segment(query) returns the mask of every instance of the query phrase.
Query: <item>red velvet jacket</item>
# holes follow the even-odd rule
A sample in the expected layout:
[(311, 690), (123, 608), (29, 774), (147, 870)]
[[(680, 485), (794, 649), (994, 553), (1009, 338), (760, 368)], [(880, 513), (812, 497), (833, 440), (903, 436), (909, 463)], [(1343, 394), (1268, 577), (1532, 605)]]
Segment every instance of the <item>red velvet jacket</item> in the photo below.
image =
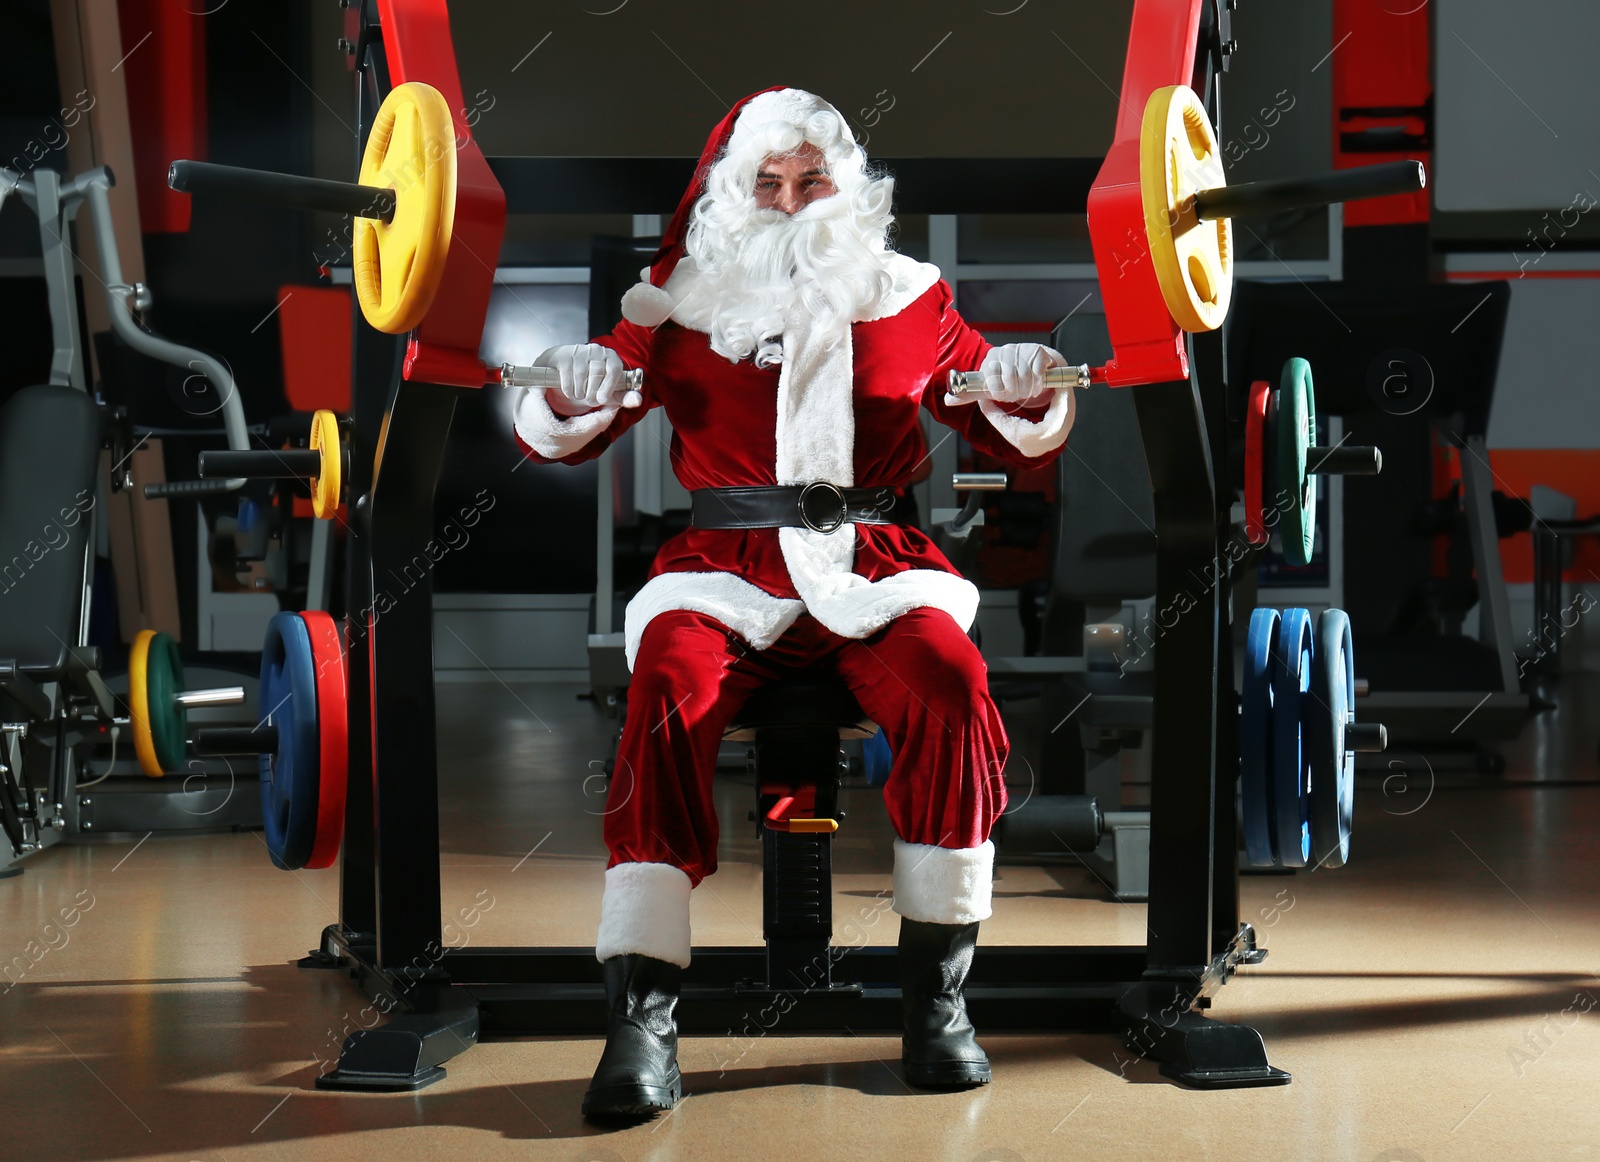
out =
[[(916, 431), (922, 407), (980, 450), (1022, 467), (1043, 465), (1058, 455), (1065, 437), (1031, 438), (1034, 430), (1050, 428), (1045, 408), (1003, 410), (996, 404), (949, 406), (944, 401), (947, 372), (976, 369), (991, 346), (955, 311), (951, 287), (940, 278), (917, 295), (915, 281), (904, 295), (910, 303), (890, 316), (851, 325), (848, 346), (853, 434), (823, 399), (809, 411), (811, 401), (796, 395), (788, 428), (790, 440), (827, 440), (830, 427), (854, 442), (849, 457), (854, 486), (905, 488), (927, 452)], [(627, 368), (644, 368), (643, 407), (603, 409), (568, 421), (556, 418), (535, 389), (517, 404), (517, 439), (534, 459), (576, 464), (597, 456), (652, 407), (664, 406), (673, 430), (670, 454), (674, 473), (686, 489), (790, 483), (779, 476), (780, 369), (757, 369), (750, 360), (735, 363), (711, 351), (707, 334), (669, 321), (652, 330), (626, 322), (597, 342), (615, 349)], [(959, 622), (967, 597), (950, 602), (951, 586), (921, 573), (902, 579), (909, 587), (888, 605), (857, 594), (831, 618), (818, 609), (814, 584), (796, 585), (795, 541), (781, 543), (778, 529), (730, 530), (690, 528), (662, 546), (651, 572), (652, 584), (670, 573), (705, 577), (707, 585), (673, 584), (663, 600), (636, 600), (629, 612), (630, 659), (647, 618), (667, 608), (696, 608), (720, 616), (728, 603), (775, 608), (775, 617), (732, 625), (759, 649), (803, 611), (797, 602), (845, 636), (864, 636), (904, 609), (927, 604), (949, 609)], [(871, 582), (913, 571), (955, 572), (927, 535), (912, 526), (861, 524), (828, 535), (847, 538), (854, 528), (854, 554), (842, 567)], [(829, 478), (804, 471), (811, 458), (803, 449), (788, 456), (800, 479)], [(1056, 428), (1070, 427), (1070, 400), (1051, 408)], [(732, 575), (758, 590), (759, 595), (718, 583), (713, 574)], [(914, 599), (918, 576), (934, 584), (925, 601)], [(684, 596), (708, 587), (718, 594), (707, 604)], [(819, 534), (781, 530), (819, 543)], [(996, 425), (1012, 429), (1010, 439)]]

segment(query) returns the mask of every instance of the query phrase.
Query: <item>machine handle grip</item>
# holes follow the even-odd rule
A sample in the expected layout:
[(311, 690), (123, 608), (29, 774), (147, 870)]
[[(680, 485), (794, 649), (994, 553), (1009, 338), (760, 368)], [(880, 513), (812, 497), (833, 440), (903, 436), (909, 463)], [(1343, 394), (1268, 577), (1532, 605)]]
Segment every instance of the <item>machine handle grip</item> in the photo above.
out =
[(215, 195), (270, 203), (299, 209), (327, 211), (390, 222), (395, 212), (396, 192), (392, 189), (188, 160), (175, 160), (169, 165), (168, 182), (170, 188), (182, 193)]
[(957, 472), (952, 475), (952, 487), (956, 492), (991, 491), (1005, 491), (1009, 482), (1007, 473), (1002, 472)]
[(1340, 170), (1313, 177), (1247, 183), (1198, 191), (1194, 196), (1194, 206), (1199, 219), (1213, 219), (1269, 215), (1299, 209), (1319, 207), (1334, 203), (1420, 191), (1426, 187), (1426, 173), (1421, 161), (1406, 160)]
[[(506, 387), (525, 387), (560, 388), (560, 374), (557, 368), (533, 365), (515, 365), (506, 362), (500, 369), (500, 384)], [(638, 391), (642, 389), (644, 373), (643, 368), (623, 370), (624, 387), (626, 391)]]
[[(1058, 391), (1067, 388), (1088, 386), (1092, 380), (1088, 364), (1074, 366), (1056, 367), (1045, 370), (1046, 386)], [(979, 371), (966, 371), (950, 370), (948, 380), (948, 392), (954, 396), (983, 396), (989, 394), (984, 375)]]

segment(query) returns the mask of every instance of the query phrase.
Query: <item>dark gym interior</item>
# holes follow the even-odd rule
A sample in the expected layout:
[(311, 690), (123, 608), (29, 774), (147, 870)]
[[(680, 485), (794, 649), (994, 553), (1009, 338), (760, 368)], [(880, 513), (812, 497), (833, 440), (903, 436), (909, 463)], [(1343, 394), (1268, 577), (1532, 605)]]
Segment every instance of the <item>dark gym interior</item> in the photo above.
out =
[[(5, 1159), (461, 1158), (656, 1159), (1273, 1157), (1373, 1161), (1600, 1156), (1600, 916), (1600, 414), (1584, 344), (1600, 304), (1600, 120), (1584, 114), (1600, 10), (1571, 0), (1142, 0), (778, 5), (757, 0), (282, 0), (10, 0), (0, 50), (0, 910), (0, 1080), (9, 1095)], [(858, 358), (839, 432), (856, 479), (785, 470), (784, 402), (810, 386), (792, 318), (770, 374), (778, 433), (705, 422), (766, 475), (707, 481), (695, 377), (667, 359), (665, 336), (707, 332), (670, 293), (705, 272), (680, 219), (703, 221), (747, 97), (776, 86), (821, 97), (893, 192), (887, 243), (916, 292), (843, 325), (858, 355), (941, 295), (972, 356), (920, 376)], [(783, 653), (748, 627), (775, 616), (893, 656), (892, 624), (949, 611), (1003, 739), (987, 780), (1004, 801), (967, 841), (907, 832), (902, 795), (929, 743), (887, 708), (938, 708), (944, 672), (884, 665), (883, 694), (828, 666), (792, 667), (729, 712), (705, 755), (717, 870), (681, 893), (693, 951), (673, 967), (673, 1093), (620, 1120), (596, 1098), (623, 1019), (607, 949), (621, 866), (688, 872), (692, 861), (621, 854), (619, 817), (681, 826), (671, 776), (630, 803), (628, 760), (673, 718), (644, 723), (666, 623), (711, 619), (741, 666)], [(948, 987), (988, 1054), (981, 1075), (933, 1085), (916, 1068), (908, 956), (914, 933), (970, 925), (917, 913), (907, 847), (991, 854), (975, 951)], [(713, 523), (707, 496), (821, 486), (855, 537), (854, 558), (817, 588), (790, 555), (835, 535), (805, 508), (756, 526)], [(648, 407), (588, 398), (561, 356), (600, 336)], [(830, 601), (932, 572), (940, 586), (853, 630)], [(885, 450), (868, 383), (900, 375), (921, 407)], [(984, 372), (1005, 351), (1045, 359), (1015, 396)], [(744, 558), (670, 564), (731, 529), (751, 530)], [(629, 304), (655, 272), (674, 314), (642, 325)], [(666, 600), (674, 572), (712, 583)], [(1040, 435), (1070, 400), (1066, 439)], [(672, 926), (652, 895), (639, 925)], [(880, 451), (898, 476), (861, 478)], [(856, 496), (886, 485), (889, 513)]]

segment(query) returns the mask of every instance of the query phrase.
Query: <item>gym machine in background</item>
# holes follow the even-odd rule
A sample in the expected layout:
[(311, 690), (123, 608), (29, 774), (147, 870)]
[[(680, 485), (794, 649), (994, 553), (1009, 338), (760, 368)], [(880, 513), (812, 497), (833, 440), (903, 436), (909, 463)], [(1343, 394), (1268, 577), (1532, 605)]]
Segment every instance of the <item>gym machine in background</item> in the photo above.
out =
[[(333, 781), (345, 779), (340, 917), (305, 964), (347, 967), (365, 991), (400, 1008), (388, 1025), (351, 1035), (322, 1087), (387, 1090), (425, 1086), (482, 1031), (513, 1033), (601, 1028), (604, 993), (592, 949), (445, 948), (441, 942), (438, 795), (429, 577), (397, 602), (378, 583), (426, 556), (444, 444), (460, 391), (519, 381), (518, 372), (484, 366), (478, 355), (493, 270), (477, 256), (498, 253), (507, 212), (543, 212), (565, 195), (537, 178), (546, 159), (486, 159), (453, 109), (464, 105), (443, 0), (362, 0), (354, 44), (365, 155), (357, 185), (236, 172), (211, 184), (340, 207), (356, 217), (355, 282), (366, 325), (359, 323), (347, 494), (360, 535), (352, 538), (346, 652), (342, 659), (294, 629), (278, 634), (295, 679), (266, 736), (249, 739), (295, 830), (273, 855), (285, 867), (318, 845)], [(1034, 191), (1035, 209), (1072, 212), (1086, 208), (1099, 269), (1117, 271), (1116, 248), (1141, 239), (1151, 259), (1101, 283), (1114, 358), (1088, 371), (1090, 382), (1132, 389), (1153, 484), (1157, 606), (1182, 611), (1166, 629), (1153, 684), (1148, 945), (979, 949), (967, 997), (984, 1028), (1119, 1028), (1170, 1077), (1202, 1088), (1286, 1083), (1254, 1029), (1208, 1020), (1209, 999), (1240, 965), (1261, 959), (1250, 925), (1239, 922), (1234, 782), (1240, 767), (1230, 641), (1227, 443), (1219, 346), (1213, 330), (1226, 314), (1233, 276), (1228, 218), (1258, 205), (1313, 204), (1363, 194), (1418, 188), (1420, 166), (1225, 191), (1213, 130), (1216, 81), (1232, 48), (1226, 9), (1210, 0), (1135, 0), (1115, 141), (1090, 189), (1078, 158)], [(686, 1030), (717, 1028), (764, 997), (793, 994), (793, 1028), (899, 1028), (892, 948), (854, 949), (844, 971), (796, 980), (795, 949), (829, 952), (827, 917), (809, 916), (801, 933), (788, 926), (768, 884), (767, 948), (699, 948), (687, 973), (679, 1019)], [(827, 779), (835, 777), (838, 733), (862, 725), (831, 683), (832, 707), (794, 697), (811, 720), (775, 722), (748, 706), (740, 726), (755, 733), (758, 768), (776, 755), (811, 754), (807, 772), (788, 764), (780, 779), (809, 781), (812, 799), (779, 795), (764, 811), (769, 839), (827, 844)], [(1330, 650), (1337, 618), (1320, 637), (1279, 633), (1280, 687), (1311, 680), (1318, 664), (1327, 684), (1351, 681), (1348, 646)], [(604, 163), (624, 176), (603, 205), (664, 199), (616, 158)], [(1344, 772), (1350, 747), (1376, 741), (1350, 728), (1347, 705), (1323, 757)], [(1274, 813), (1309, 812), (1308, 748), (1298, 748), (1296, 779)], [(331, 730), (343, 735), (348, 770), (302, 762)], [(1303, 698), (1275, 705), (1272, 737), (1301, 737)], [(1289, 864), (1293, 839), (1328, 834), (1322, 808), (1274, 856)], [(1288, 506), (1304, 506), (1308, 474), (1289, 480)], [(344, 691), (343, 730), (335, 726), (326, 687)], [(194, 193), (205, 193), (203, 170), (175, 171)], [(1292, 440), (1304, 469), (1310, 430), (1301, 423)], [(791, 743), (798, 729), (810, 745), (765, 747), (762, 734)], [(408, 196), (382, 197), (402, 174)], [(1195, 595), (1192, 579), (1209, 573), (1216, 581)]]
[[(101, 453), (107, 447), (111, 496), (132, 489), (136, 431), (88, 393), (69, 226), (86, 204), (101, 266), (95, 280), (103, 287), (114, 332), (134, 351), (207, 378), (220, 397), (226, 437), (236, 447), (249, 439), (237, 391), (227, 368), (203, 352), (164, 340), (142, 324), (151, 299), (147, 287), (124, 283), (110, 217), (110, 169), (99, 167), (68, 179), (41, 167), (24, 177), (0, 168), (0, 202), (16, 194), (37, 216), (53, 336), (50, 383), (18, 390), (0, 409), (0, 578), (9, 611), (0, 630), (0, 869), (67, 837), (134, 831), (249, 826), (255, 822), (253, 795), (241, 793), (226, 763), (191, 764), (186, 755), (189, 710), (217, 722), (247, 698), (243, 686), (188, 690), (171, 636), (142, 629), (131, 644), (127, 682), (103, 680), (101, 651), (88, 643), (97, 533), (106, 515), (97, 508)], [(243, 479), (212, 482), (209, 491), (237, 490)], [(118, 743), (125, 736), (131, 764), (118, 768)]]

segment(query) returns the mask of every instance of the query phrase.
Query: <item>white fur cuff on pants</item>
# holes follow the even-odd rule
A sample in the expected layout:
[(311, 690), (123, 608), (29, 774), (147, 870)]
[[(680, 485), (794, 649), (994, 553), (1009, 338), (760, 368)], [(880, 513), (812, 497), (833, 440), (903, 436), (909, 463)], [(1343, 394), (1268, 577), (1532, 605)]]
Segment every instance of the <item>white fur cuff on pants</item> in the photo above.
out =
[(602, 962), (618, 955), (639, 954), (684, 967), (690, 964), (690, 879), (685, 872), (668, 864), (639, 862), (618, 864), (607, 870), (595, 956)]
[(951, 849), (928, 845), (907, 843), (897, 839), (894, 846), (894, 910), (904, 918), (927, 923), (965, 924), (988, 919), (992, 913), (991, 905), (994, 850), (992, 840), (973, 848)]

